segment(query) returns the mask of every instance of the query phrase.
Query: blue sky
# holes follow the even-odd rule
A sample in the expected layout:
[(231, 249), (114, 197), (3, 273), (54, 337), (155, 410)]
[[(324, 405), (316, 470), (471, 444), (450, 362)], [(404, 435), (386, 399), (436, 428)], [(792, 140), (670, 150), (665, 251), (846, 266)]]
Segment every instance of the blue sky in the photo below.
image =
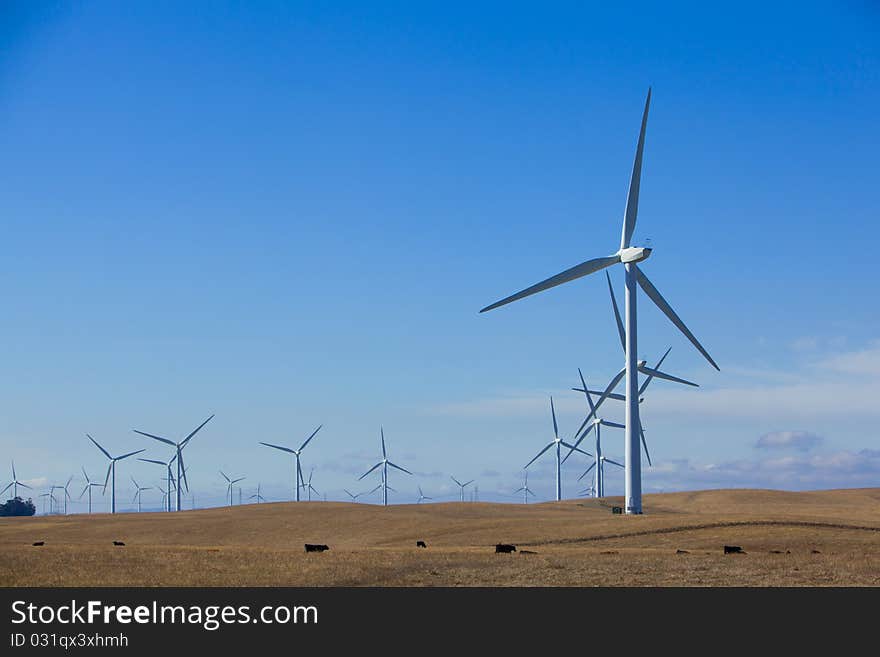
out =
[[(722, 367), (716, 373), (646, 298), (641, 297), (640, 350), (651, 361), (672, 345), (667, 370), (700, 382), (699, 391), (655, 383), (642, 412), (656, 466), (643, 474), (647, 491), (724, 486), (811, 488), (876, 485), (880, 478), (880, 341), (876, 292), (878, 102), (880, 98), (880, 11), (869, 2), (745, 3), (723, 10), (685, 2), (674, 7), (487, 3), (213, 3), (11, 2), (0, 8), (0, 185), (2, 189), (0, 451), (15, 458), (20, 476), (39, 486), (64, 480), (85, 465), (94, 478), (105, 466), (85, 431), (118, 452), (148, 446), (154, 458), (165, 453), (131, 433), (132, 428), (181, 437), (212, 412), (217, 416), (190, 446), (191, 484), (204, 504), (222, 500), (221, 467), (261, 482), (268, 498), (290, 496), (290, 463), (256, 442), (299, 443), (320, 423), (325, 424), (304, 459), (318, 489), (334, 498), (375, 485), (354, 480), (378, 458), (378, 427), (384, 424), (392, 457), (418, 476), (393, 480), (400, 501), (411, 501), (417, 484), (438, 500), (458, 495), (449, 475), (478, 481), (481, 499), (502, 499), (519, 485), (521, 467), (550, 439), (549, 395), (556, 397), (563, 434), (575, 430), (584, 401), (571, 391), (578, 367), (600, 388), (622, 363), (603, 276), (587, 278), (480, 317), (479, 307), (574, 264), (616, 249), (644, 94), (654, 87), (636, 240), (651, 239), (655, 250), (644, 269)], [(529, 484), (543, 500), (553, 495), (551, 459), (535, 464)], [(147, 464), (123, 464), (120, 478), (159, 479)], [(583, 462), (566, 468), (565, 496), (574, 495)], [(606, 435), (605, 452), (622, 456), (622, 438)], [(622, 476), (609, 473), (608, 493), (622, 492)]]

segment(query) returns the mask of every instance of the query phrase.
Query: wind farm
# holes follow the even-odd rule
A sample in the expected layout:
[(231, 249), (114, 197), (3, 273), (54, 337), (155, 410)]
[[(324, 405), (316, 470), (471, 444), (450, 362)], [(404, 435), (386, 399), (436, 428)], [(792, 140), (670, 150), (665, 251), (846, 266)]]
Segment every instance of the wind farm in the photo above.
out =
[(875, 160), (878, 50), (862, 8), (746, 11), (721, 21), (671, 7), (662, 26), (650, 12), (573, 4), (531, 11), (448, 5), (390, 10), (235, 4), (204, 21), (174, 5), (150, 6), (134, 15), (101, 5), (74, 12), (41, 10), (24, 3), (8, 16), (0, 124), (4, 147), (3, 366), (0, 370), (0, 548), (12, 559), (0, 575), (2, 586), (728, 586), (880, 586), (880, 446), (875, 428), (880, 387), (880, 306), (870, 300), (876, 274), (870, 245), (880, 239)]

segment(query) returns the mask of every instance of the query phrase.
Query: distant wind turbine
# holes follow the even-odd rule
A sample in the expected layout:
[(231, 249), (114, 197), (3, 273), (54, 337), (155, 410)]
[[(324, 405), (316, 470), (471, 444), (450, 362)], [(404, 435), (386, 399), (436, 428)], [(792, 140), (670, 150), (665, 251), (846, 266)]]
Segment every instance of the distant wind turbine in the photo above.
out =
[(87, 490), (89, 494), (88, 499), (88, 513), (91, 514), (92, 512), (92, 493), (91, 489), (94, 487), (102, 487), (101, 483), (92, 482), (83, 467), (82, 470), (86, 483), (86, 485), (83, 490), (79, 498), (81, 499)]
[(365, 493), (360, 493), (354, 494), (347, 490), (348, 489), (343, 489), (349, 496), (351, 498), (352, 502), (357, 502), (357, 499)]
[(258, 504), (264, 502), (265, 498), (261, 495), (261, 484), (258, 484), (257, 493), (254, 495), (250, 496), (249, 500), (250, 499), (256, 499)]
[(483, 308), (482, 313), (618, 264), (623, 264), (625, 269), (625, 366), (626, 388), (625, 439), (625, 509), (627, 514), (642, 514), (642, 499), (638, 392), (637, 323), (636, 303), (637, 284), (717, 371), (719, 367), (639, 267), (638, 263), (647, 259), (653, 251), (650, 247), (632, 247), (631, 242), (636, 224), (645, 136), (651, 97), (650, 87), (645, 104), (627, 198), (619, 249), (612, 255), (588, 260), (565, 271)]
[(85, 434), (88, 438), (110, 461), (104, 483), (102, 494), (106, 492), (107, 483), (112, 474), (111, 493), (111, 513), (115, 514), (116, 510), (115, 499), (115, 492), (116, 466), (117, 462), (134, 455), (145, 451), (145, 449), (138, 450), (116, 457), (111, 456), (97, 441), (88, 434)]
[(419, 496), (417, 503), (420, 503), (425, 500), (431, 500), (434, 499), (428, 496), (425, 496), (420, 486), (418, 486)]
[(220, 473), (227, 483), (227, 494), (229, 501), (229, 506), (232, 506), (233, 496), (232, 498), (233, 493), (232, 492), (234, 484), (245, 479), (247, 477), (241, 477), (234, 479), (232, 479), (226, 475), (222, 470)]
[(451, 478), (460, 488), (460, 501), (464, 503), (464, 488), (473, 483), (475, 480), (470, 480), (464, 483), (459, 482), (453, 475)]
[(151, 438), (174, 447), (177, 464), (176, 505), (176, 511), (181, 511), (181, 500), (182, 488), (184, 487), (189, 491), (185, 465), (183, 461), (183, 450), (189, 442), (215, 415), (212, 414), (181, 441), (175, 442), (166, 438), (151, 434), (138, 430), (132, 430), (137, 434)]
[(132, 502), (136, 500), (138, 505), (138, 513), (142, 512), (141, 511), (141, 495), (143, 491), (151, 490), (153, 487), (141, 487), (135, 479), (132, 476), (131, 478), (136, 488), (136, 492)]
[(304, 487), (304, 477), (303, 479), (300, 459), (302, 451), (315, 436), (322, 427), (320, 424), (315, 430), (303, 443), (298, 450), (296, 450), (283, 446), (262, 442), (260, 444), (295, 455), (295, 477), (296, 481), (295, 488), (295, 497), (296, 501), (300, 501), (300, 489)]
[[(138, 460), (163, 466), (166, 468), (166, 487), (167, 491), (171, 491), (177, 486), (172, 471), (172, 464), (176, 461), (177, 457), (176, 454), (168, 461), (161, 461), (152, 459), (140, 458)], [(166, 495), (165, 502), (163, 503), (166, 511), (169, 512), (172, 510), (170, 496)]]
[(4, 494), (12, 486), (14, 491), (13, 496), (15, 498), (19, 496), (17, 490), (18, 486), (31, 490), (31, 487), (23, 483), (17, 479), (17, 477), (14, 465), (14, 461), (12, 461), (12, 470), (13, 478), (12, 482), (5, 487), (1, 492), (0, 490), (0, 495)]
[(304, 485), (308, 492), (308, 501), (311, 501), (311, 493), (313, 492), (317, 495), (321, 495), (312, 485), (312, 479), (314, 472), (314, 468), (311, 469), (310, 474), (307, 483)]
[(528, 475), (527, 471), (524, 471), (524, 482), (522, 486), (514, 492), (514, 494), (522, 492), (524, 496), (524, 504), (528, 504), (528, 496), (530, 495), (535, 496), (535, 494), (528, 486)]
[(564, 441), (559, 437), (557, 420), (555, 414), (555, 409), (551, 395), (550, 401), (554, 435), (554, 439), (549, 442), (535, 457), (524, 466), (525, 470), (550, 448), (555, 448), (556, 474), (556, 501), (560, 501), (562, 497), (561, 472), (561, 447), (563, 446), (570, 449), (584, 454), (588, 456), (593, 456), (574, 445), (572, 445)]
[(412, 475), (412, 473), (404, 468), (391, 462), (387, 457), (386, 447), (384, 437), (384, 429), (380, 427), (381, 444), (382, 452), (382, 459), (359, 478), (361, 480), (376, 469), (381, 467), (382, 476), (383, 506), (387, 506), (388, 500), (387, 493), (390, 488), (388, 485), (388, 465), (407, 474)]

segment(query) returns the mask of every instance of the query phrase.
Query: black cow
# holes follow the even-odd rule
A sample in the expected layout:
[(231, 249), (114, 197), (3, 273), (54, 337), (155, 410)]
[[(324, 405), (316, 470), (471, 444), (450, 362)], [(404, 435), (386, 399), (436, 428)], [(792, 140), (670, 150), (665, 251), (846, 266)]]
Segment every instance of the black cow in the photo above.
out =
[(425, 548), (427, 547), (425, 542), (421, 540), (420, 540), (416, 542), (417, 547), (423, 548)]
[(113, 543), (114, 546), (125, 546), (125, 543), (121, 541), (118, 541), (114, 540)]
[(516, 552), (516, 548), (515, 545), (507, 544), (497, 544), (495, 551), (497, 553), (509, 553)]
[(305, 552), (322, 552), (330, 549), (328, 546), (323, 544), (310, 544), (306, 543), (305, 546)]
[(745, 554), (745, 553), (741, 546), (727, 545), (723, 545), (724, 554)]
[(38, 541), (31, 544), (34, 546), (42, 546), (45, 544), (44, 541)]

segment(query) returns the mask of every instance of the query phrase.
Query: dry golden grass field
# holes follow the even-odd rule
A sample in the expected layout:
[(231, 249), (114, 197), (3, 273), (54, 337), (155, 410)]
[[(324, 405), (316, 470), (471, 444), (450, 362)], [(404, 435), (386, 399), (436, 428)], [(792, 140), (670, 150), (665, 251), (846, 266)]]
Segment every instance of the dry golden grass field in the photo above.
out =
[[(0, 586), (506, 586), (880, 586), (880, 488), (797, 493), (761, 490), (724, 490), (645, 496), (645, 515), (636, 517), (613, 515), (610, 508), (619, 498), (525, 505), (470, 503), (381, 506), (341, 503), (279, 503), (168, 513), (18, 518), (0, 518)], [(518, 553), (494, 554), (495, 542), (515, 543)], [(305, 554), (305, 542), (328, 544), (330, 552)], [(747, 554), (723, 555), (724, 544), (741, 545)], [(428, 549), (416, 549), (416, 540), (425, 540)], [(113, 540), (125, 541), (125, 547), (113, 547)], [(34, 541), (46, 541), (43, 547), (31, 546)]]

